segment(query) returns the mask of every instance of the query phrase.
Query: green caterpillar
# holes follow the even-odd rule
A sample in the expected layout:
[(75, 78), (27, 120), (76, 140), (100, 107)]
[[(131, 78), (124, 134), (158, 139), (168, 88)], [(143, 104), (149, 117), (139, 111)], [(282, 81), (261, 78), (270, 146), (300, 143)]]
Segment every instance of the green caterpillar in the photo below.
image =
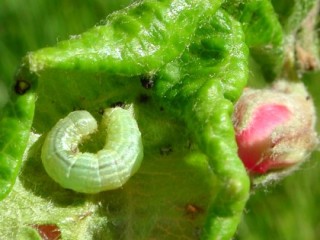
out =
[(89, 193), (96, 193), (121, 187), (139, 168), (143, 155), (143, 149), (141, 139), (141, 135), (136, 122), (130, 109), (128, 110), (117, 107), (112, 109), (106, 109), (102, 119), (102, 128), (106, 128), (105, 134), (107, 134), (105, 146), (98, 153), (79, 152), (78, 145), (85, 137), (95, 132), (98, 128), (96, 120), (86, 111), (75, 111), (71, 113), (65, 118), (59, 121), (48, 134), (42, 148), (42, 158), (43, 164), (48, 174), (56, 181), (65, 188), (68, 188), (78, 192)]

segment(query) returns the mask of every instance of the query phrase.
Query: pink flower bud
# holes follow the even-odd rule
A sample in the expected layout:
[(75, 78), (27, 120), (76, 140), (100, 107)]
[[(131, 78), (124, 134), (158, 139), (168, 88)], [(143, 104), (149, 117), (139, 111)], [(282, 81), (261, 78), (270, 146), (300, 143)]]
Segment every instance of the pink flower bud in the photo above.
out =
[(304, 161), (310, 153), (318, 145), (318, 138), (315, 129), (315, 123), (316, 119), (314, 105), (303, 84), (299, 83), (291, 83), (284, 81), (278, 81), (269, 89), (258, 90), (254, 89), (245, 89), (243, 94), (235, 105), (235, 109), (233, 117), (233, 121), (236, 134), (236, 139), (238, 146), (238, 153), (249, 173), (265, 173), (272, 170), (279, 170), (294, 166)]

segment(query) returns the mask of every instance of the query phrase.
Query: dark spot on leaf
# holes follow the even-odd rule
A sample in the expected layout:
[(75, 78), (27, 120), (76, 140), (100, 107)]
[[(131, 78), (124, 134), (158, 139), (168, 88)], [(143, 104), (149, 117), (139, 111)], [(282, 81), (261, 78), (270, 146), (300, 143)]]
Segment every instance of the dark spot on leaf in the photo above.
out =
[(259, 19), (260, 16), (256, 13), (258, 12), (253, 12), (253, 13), (250, 20), (251, 20), (252, 23), (256, 23)]
[(161, 147), (160, 150), (160, 154), (162, 155), (166, 155), (170, 154), (173, 150), (171, 146), (172, 145), (168, 145), (168, 146)]
[(306, 96), (306, 99), (307, 101), (311, 99), (311, 97), (310, 96)]
[(99, 108), (98, 113), (101, 115), (105, 114), (104, 113), (104, 108)]
[(186, 215), (190, 217), (192, 219), (194, 219), (199, 215), (203, 213), (204, 213), (204, 209), (201, 207), (195, 204), (190, 203), (186, 205), (185, 206), (185, 211)]
[(85, 109), (79, 106), (74, 106), (72, 109), (72, 111), (76, 111), (83, 110)]
[(17, 94), (22, 95), (28, 91), (30, 89), (31, 85), (30, 83), (24, 80), (18, 79), (15, 84), (14, 89)]
[(145, 94), (141, 94), (139, 97), (139, 102), (144, 103), (148, 102), (150, 100), (150, 96)]
[(125, 105), (125, 103), (121, 101), (116, 101), (118, 102), (113, 103), (110, 105), (112, 108), (119, 107), (123, 108)]
[(154, 75), (148, 74), (144, 74), (146, 75), (142, 75), (140, 78), (140, 81), (143, 87), (147, 89), (149, 89), (153, 87), (154, 85)]
[(36, 229), (43, 240), (57, 240), (61, 239), (61, 232), (58, 226), (54, 224), (38, 224), (31, 226)]

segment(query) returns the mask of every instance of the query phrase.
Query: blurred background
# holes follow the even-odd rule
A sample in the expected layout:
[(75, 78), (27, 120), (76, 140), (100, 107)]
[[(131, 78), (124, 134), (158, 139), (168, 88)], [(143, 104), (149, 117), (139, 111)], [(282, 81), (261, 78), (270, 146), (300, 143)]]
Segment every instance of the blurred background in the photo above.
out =
[[(15, 71), (21, 58), (29, 51), (52, 45), (58, 41), (66, 39), (71, 35), (76, 35), (93, 26), (111, 12), (129, 4), (132, 0), (84, 0), (80, 1), (72, 0), (67, 1), (59, 0), (0, 0), (0, 52), (1, 56), (0, 73), (0, 84), (10, 86)], [(247, 205), (243, 220), (240, 226), (236, 239), (247, 240), (271, 239), (276, 240), (315, 240), (320, 239), (320, 152), (315, 152), (307, 163), (297, 172), (278, 183), (259, 189), (254, 190)], [(313, 96), (317, 106), (320, 106), (320, 72), (312, 72), (304, 75), (303, 79)], [(0, 88), (0, 95), (6, 94)]]

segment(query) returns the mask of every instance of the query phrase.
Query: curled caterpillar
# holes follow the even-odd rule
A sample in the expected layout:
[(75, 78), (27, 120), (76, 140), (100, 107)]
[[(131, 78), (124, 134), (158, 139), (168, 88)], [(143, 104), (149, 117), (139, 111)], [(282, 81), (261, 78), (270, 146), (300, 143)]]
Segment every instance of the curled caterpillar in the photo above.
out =
[(98, 128), (97, 122), (88, 111), (76, 111), (72, 112), (66, 117), (58, 121), (58, 122), (48, 134), (43, 144), (41, 156), (44, 167), (49, 176), (63, 187), (79, 192), (86, 193), (96, 193), (121, 187), (139, 168), (143, 157), (143, 149), (141, 135), (136, 121), (131, 110), (118, 107), (106, 109), (101, 121), (102, 128), (106, 130), (107, 135), (104, 147), (96, 153), (82, 152), (78, 150), (79, 143), (87, 136), (95, 132)]

